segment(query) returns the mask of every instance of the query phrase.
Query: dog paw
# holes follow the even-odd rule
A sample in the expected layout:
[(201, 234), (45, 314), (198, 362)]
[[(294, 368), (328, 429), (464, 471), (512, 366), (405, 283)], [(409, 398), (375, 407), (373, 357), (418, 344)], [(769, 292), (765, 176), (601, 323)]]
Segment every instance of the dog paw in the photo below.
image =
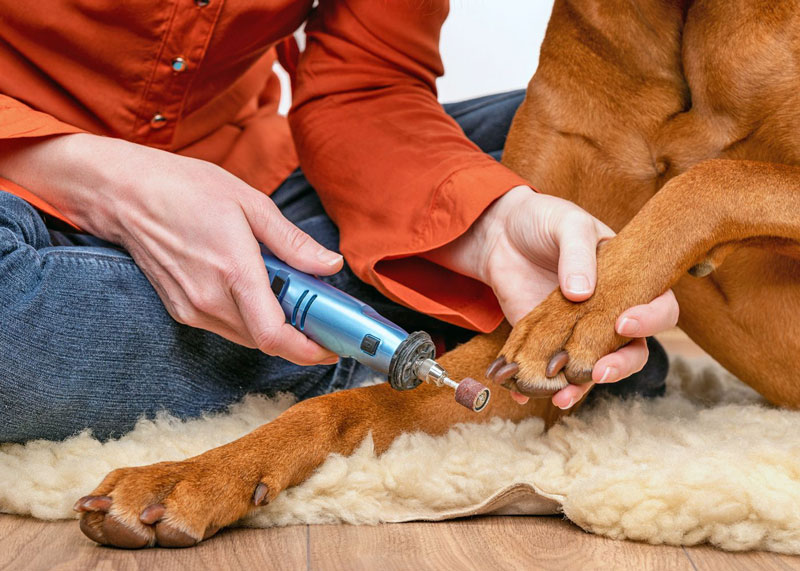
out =
[(595, 364), (601, 357), (614, 351), (630, 340), (615, 333), (615, 321), (621, 310), (617, 305), (608, 303), (597, 293), (586, 302), (574, 303), (565, 299), (557, 289), (543, 302), (516, 325), (509, 336), (497, 360), (492, 363), (486, 373), (487, 378), (509, 389), (533, 398), (548, 398), (569, 384), (584, 384), (592, 381), (592, 371)]
[(108, 474), (101, 484), (89, 495), (78, 500), (73, 508), (81, 513), (80, 528), (85, 535), (98, 543), (124, 548), (163, 547), (190, 547), (213, 535), (220, 529), (238, 520), (254, 507), (265, 504), (277, 495), (277, 486), (272, 486), (250, 468), (222, 459), (206, 459), (203, 455), (183, 462), (163, 462), (148, 466), (118, 469)]

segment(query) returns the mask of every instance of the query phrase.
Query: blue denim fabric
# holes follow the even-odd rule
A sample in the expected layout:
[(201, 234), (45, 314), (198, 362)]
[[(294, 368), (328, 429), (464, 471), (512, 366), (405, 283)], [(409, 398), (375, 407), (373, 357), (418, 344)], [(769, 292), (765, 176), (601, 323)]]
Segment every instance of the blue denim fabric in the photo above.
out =
[[(35, 209), (11, 194), (0, 191), (0, 441), (19, 442), (37, 438), (62, 439), (88, 427), (102, 439), (124, 434), (141, 415), (151, 416), (162, 409), (183, 418), (223, 409), (248, 393), (290, 392), (302, 399), (358, 385), (371, 375), (370, 370), (347, 358), (332, 366), (302, 367), (229, 342), (211, 333), (181, 325), (170, 318), (148, 280), (125, 251), (91, 236), (64, 233), (49, 229)], [(510, 122), (525, 93), (518, 91), (444, 106), (481, 149), (499, 158)], [(271, 197), (289, 219), (330, 249), (338, 249), (338, 233), (303, 174), (295, 171)], [(347, 268), (327, 280), (337, 287), (361, 299), (409, 330), (423, 329), (460, 341), (471, 334), (395, 304), (361, 281)]]

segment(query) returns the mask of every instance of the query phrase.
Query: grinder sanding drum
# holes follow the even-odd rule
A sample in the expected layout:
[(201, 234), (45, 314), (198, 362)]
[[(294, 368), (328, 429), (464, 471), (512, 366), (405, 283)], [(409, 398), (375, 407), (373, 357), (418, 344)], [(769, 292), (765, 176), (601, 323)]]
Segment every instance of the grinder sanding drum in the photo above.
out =
[(488, 388), (479, 382), (471, 378), (467, 377), (460, 382), (455, 390), (455, 399), (457, 403), (476, 412), (482, 411), (487, 405), (490, 399), (490, 392)]

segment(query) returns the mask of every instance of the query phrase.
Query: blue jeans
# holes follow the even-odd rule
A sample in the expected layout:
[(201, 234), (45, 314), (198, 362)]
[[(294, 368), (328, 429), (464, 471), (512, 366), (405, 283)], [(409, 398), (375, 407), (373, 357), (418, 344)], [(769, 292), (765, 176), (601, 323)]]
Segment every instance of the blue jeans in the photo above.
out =
[[(215, 334), (178, 324), (168, 314), (149, 282), (126, 252), (93, 236), (65, 233), (48, 228), (40, 214), (26, 202), (0, 190), (0, 442), (19, 442), (39, 438), (58, 440), (90, 427), (101, 440), (121, 435), (133, 427), (137, 419), (164, 410), (182, 419), (224, 409), (248, 393), (290, 392), (302, 399), (357, 386), (374, 374), (350, 358), (333, 365), (302, 367), (226, 341)], [(513, 116), (525, 93), (518, 91), (447, 105), (445, 109), (481, 149), (499, 160)], [(317, 196), (301, 172), (296, 170), (271, 197), (286, 217), (328, 248), (338, 250), (338, 230), (325, 213)], [(355, 277), (348, 267), (325, 280), (373, 306), (379, 312), (410, 331), (423, 329), (456, 344), (475, 334), (438, 321), (395, 303)], [(653, 378), (662, 383), (665, 372), (658, 370)], [(629, 383), (630, 391), (642, 384)]]

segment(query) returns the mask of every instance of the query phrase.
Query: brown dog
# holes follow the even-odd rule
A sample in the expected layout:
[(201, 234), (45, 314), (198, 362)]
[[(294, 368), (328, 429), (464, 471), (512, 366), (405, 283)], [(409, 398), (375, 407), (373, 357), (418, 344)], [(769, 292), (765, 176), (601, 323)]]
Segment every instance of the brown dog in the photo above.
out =
[[(543, 46), (539, 67), (513, 125), (503, 160), (540, 190), (572, 200), (621, 233), (599, 250), (597, 293), (583, 304), (570, 303), (556, 291), (514, 328), (480, 336), (440, 359), (455, 378), (484, 376), (487, 365), (500, 355), (487, 376), (533, 395), (556, 384), (586, 381), (596, 360), (627, 342), (613, 331), (616, 317), (626, 308), (649, 301), (673, 285), (682, 308), (681, 327), (712, 356), (775, 404), (800, 408), (800, 386), (795, 381), (800, 352), (800, 212), (800, 0), (557, 0)], [(425, 386), (404, 394), (381, 385), (319, 397), (295, 405), (273, 422), (232, 443), (187, 460), (113, 471), (91, 495), (78, 501), (83, 532), (97, 542), (124, 547), (192, 545), (303, 480), (332, 452), (350, 454), (370, 430), (380, 453), (403, 431), (419, 430), (439, 435), (458, 422), (487, 420), (496, 416), (516, 420), (533, 414), (553, 423), (562, 413), (545, 399), (519, 406), (501, 390), (480, 417), (453, 403), (451, 390)]]

